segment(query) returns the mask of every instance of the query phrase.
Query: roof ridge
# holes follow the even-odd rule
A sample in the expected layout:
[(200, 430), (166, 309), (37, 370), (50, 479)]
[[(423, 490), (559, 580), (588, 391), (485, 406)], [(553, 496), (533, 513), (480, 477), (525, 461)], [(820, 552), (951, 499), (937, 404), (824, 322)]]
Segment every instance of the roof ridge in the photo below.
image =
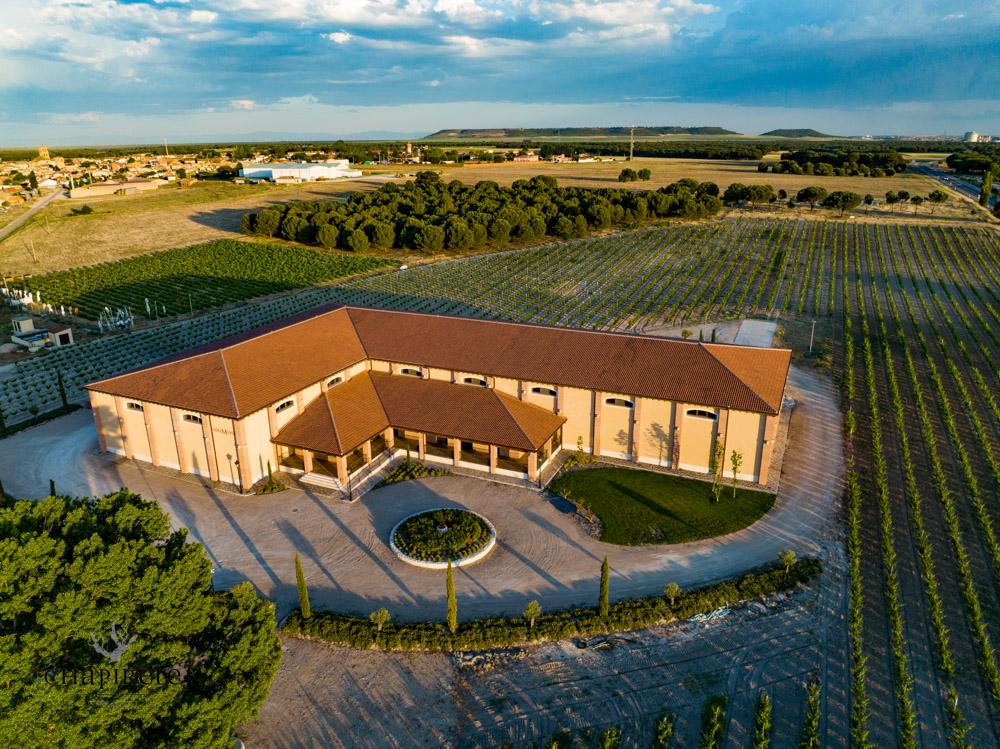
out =
[(362, 348), (365, 353), (365, 358), (370, 358), (368, 351), (361, 334), (356, 325), (351, 315), (351, 311), (354, 307), (347, 305), (343, 305), (352, 328), (353, 329)]
[[(492, 392), (520, 432), (525, 438), (527, 442), (532, 448), (534, 451), (534, 441), (528, 436), (515, 416), (508, 407), (504, 399), (500, 397), (500, 393), (493, 388), (489, 388)], [(504, 394), (511, 398), (514, 397), (507, 394)], [(517, 400), (518, 404), (523, 401)]]
[(337, 444), (338, 448), (343, 449), (343, 444), (339, 434), (337, 424), (330, 405), (329, 394), (329, 389), (321, 394), (326, 408)]
[(777, 413), (778, 410), (771, 404), (719, 359), (701, 342), (699, 342), (700, 347), (720, 366), (736, 380), (741, 385), (759, 401), (765, 405), (769, 409)]
[(655, 340), (671, 342), (687, 345), (696, 345), (700, 343), (673, 336), (658, 336), (618, 331), (612, 331), (535, 323), (530, 323), (507, 320), (479, 318), (459, 315), (450, 315), (416, 311), (363, 306), (359, 305), (343, 305), (348, 309), (410, 315), (424, 317), (445, 318), (470, 322), (494, 324), (531, 328), (539, 328), (551, 330), (579, 332), (598, 335), (643, 340)]
[(219, 349), (218, 354), (222, 365), (224, 377), (227, 384), (234, 408), (234, 417), (238, 419), (240, 415), (240, 412), (232, 385), (224, 355), (223, 350)]

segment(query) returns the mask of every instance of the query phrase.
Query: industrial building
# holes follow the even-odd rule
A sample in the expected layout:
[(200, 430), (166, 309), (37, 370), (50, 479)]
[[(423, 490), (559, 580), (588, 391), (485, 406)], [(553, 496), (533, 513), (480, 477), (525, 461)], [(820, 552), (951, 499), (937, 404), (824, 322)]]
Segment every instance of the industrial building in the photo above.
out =
[(274, 164), (245, 165), (239, 172), (240, 176), (248, 179), (267, 180), (275, 182), (287, 182), (294, 183), (321, 180), (329, 180), (362, 177), (362, 171), (350, 167), (348, 159), (318, 163)]

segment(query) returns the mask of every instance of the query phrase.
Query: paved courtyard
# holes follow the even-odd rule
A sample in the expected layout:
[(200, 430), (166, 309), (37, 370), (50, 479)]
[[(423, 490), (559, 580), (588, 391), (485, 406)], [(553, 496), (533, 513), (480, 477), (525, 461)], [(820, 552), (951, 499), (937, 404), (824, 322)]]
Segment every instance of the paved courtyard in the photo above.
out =
[(843, 473), (840, 416), (830, 380), (793, 367), (787, 392), (795, 401), (779, 496), (772, 511), (752, 526), (729, 536), (667, 547), (618, 547), (591, 538), (576, 520), (533, 491), (468, 477), (440, 477), (402, 483), (371, 492), (353, 505), (298, 489), (263, 497), (243, 497), (129, 465), (112, 463), (95, 456), (96, 440), (90, 411), (75, 413), (0, 442), (0, 477), (8, 491), (20, 497), (45, 495), (51, 477), (60, 493), (98, 495), (124, 486), (158, 503), (171, 514), (175, 525), (189, 528), (192, 538), (203, 543), (216, 568), (216, 586), (229, 586), (247, 579), (277, 605), (279, 619), (297, 604), (294, 570), (294, 553), (300, 553), (314, 608), (365, 614), (384, 605), (398, 619), (439, 618), (444, 610), (444, 573), (414, 568), (396, 559), (387, 546), (389, 531), (401, 518), (423, 508), (460, 505), (489, 517), (498, 530), (498, 545), (488, 558), (455, 572), (460, 617), (519, 613), (527, 601), (536, 597), (549, 609), (596, 602), (600, 562), (608, 554), (612, 568), (611, 593), (613, 599), (658, 593), (672, 579), (685, 588), (723, 579), (776, 559), (779, 548), (788, 547), (803, 555), (816, 553), (825, 528), (836, 521)]

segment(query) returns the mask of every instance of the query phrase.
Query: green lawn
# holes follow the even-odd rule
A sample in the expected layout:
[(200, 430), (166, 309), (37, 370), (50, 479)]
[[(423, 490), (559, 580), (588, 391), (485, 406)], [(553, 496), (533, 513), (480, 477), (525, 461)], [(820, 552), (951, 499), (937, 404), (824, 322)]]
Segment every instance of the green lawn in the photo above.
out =
[(576, 471), (559, 478), (549, 486), (552, 491), (567, 496), (595, 513), (604, 525), (601, 540), (621, 545), (677, 543), (724, 535), (748, 526), (769, 511), (774, 502), (774, 494), (738, 488), (734, 499), (731, 483), (724, 488), (719, 502), (715, 502), (710, 482), (690, 479), (648, 471), (620, 468), (596, 468)]

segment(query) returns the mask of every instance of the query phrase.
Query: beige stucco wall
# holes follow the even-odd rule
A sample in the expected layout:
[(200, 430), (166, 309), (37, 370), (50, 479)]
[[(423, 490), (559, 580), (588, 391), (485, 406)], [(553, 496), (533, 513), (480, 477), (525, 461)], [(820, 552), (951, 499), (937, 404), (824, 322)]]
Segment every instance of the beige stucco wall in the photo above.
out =
[(143, 411), (138, 411), (128, 408), (128, 402), (139, 402), (128, 399), (122, 399), (122, 411), (121, 416), (125, 423), (125, 430), (131, 447), (133, 459), (151, 462), (152, 459), (146, 432), (146, 426), (145, 403)]
[(640, 400), (640, 419), (638, 440), (639, 448), (639, 461), (659, 466), (668, 467), (672, 466), (672, 432), (675, 404), (669, 401), (645, 398)]
[(239, 484), (239, 472), (236, 465), (238, 459), (234, 425), (231, 419), (215, 416), (208, 417), (215, 449), (215, 453), (219, 474), (219, 480)]
[(253, 483), (267, 476), (267, 463), (271, 462), (272, 470), (277, 470), (277, 461), (274, 446), (270, 439), (270, 433), (267, 410), (263, 409), (243, 419), (246, 437), (248, 454), (252, 472), (252, 479)]
[(679, 418), (682, 422), (681, 427), (679, 468), (683, 470), (707, 472), (709, 464), (712, 446), (717, 433), (718, 422), (707, 418), (688, 416), (686, 412), (694, 409), (713, 412), (718, 416), (722, 410), (689, 404), (678, 404), (679, 412)]
[(568, 420), (564, 423), (562, 436), (563, 446), (569, 449), (576, 449), (578, 442), (578, 438), (583, 437), (583, 447), (586, 452), (591, 452), (593, 444), (593, 405), (594, 395), (592, 391), (568, 387), (559, 388), (560, 414)]
[(147, 415), (147, 421), (149, 425), (149, 430), (156, 445), (157, 461), (159, 465), (176, 469), (180, 468), (171, 420), (170, 408), (159, 404), (145, 403), (144, 407)]
[(732, 473), (730, 458), (734, 450), (742, 454), (742, 462), (737, 478), (748, 481), (757, 481), (760, 476), (762, 450), (767, 417), (762, 414), (730, 410), (725, 438), (725, 456), (724, 475), (731, 477)]
[[(206, 448), (203, 425), (183, 420), (183, 414), (194, 412), (180, 411), (179, 439), (183, 452), (191, 473), (204, 477), (210, 477), (211, 471), (208, 452)], [(203, 421), (208, 417), (202, 416)]]
[(627, 459), (631, 458), (632, 443), (633, 409), (623, 406), (609, 405), (606, 401), (612, 398), (621, 398), (631, 401), (628, 396), (605, 393), (601, 393), (602, 404), (601, 409), (601, 445), (600, 454), (606, 456)]
[(117, 412), (115, 408), (115, 400), (113, 396), (104, 393), (90, 392), (91, 408), (98, 412), (105, 441), (107, 451), (121, 455), (125, 453)]

